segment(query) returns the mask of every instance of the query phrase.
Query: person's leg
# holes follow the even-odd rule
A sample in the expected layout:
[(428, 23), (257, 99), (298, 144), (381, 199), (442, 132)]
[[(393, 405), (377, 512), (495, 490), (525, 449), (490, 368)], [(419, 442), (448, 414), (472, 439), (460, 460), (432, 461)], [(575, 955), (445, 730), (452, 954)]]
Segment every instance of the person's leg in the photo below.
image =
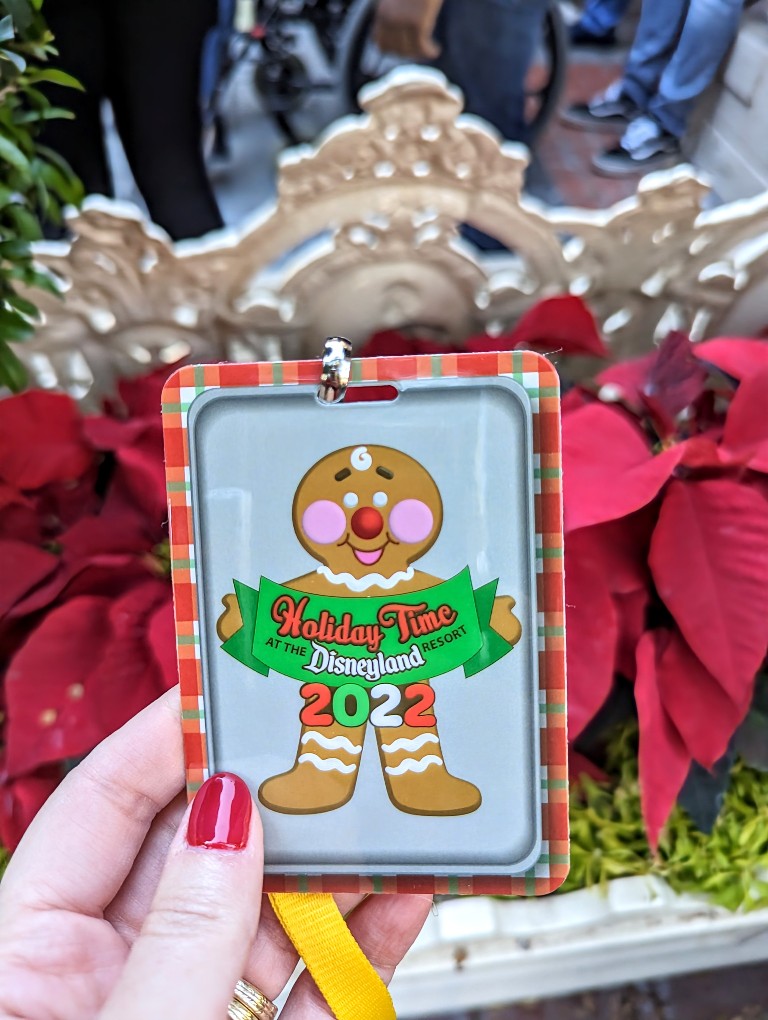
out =
[(593, 96), (590, 100), (573, 103), (561, 112), (560, 119), (567, 126), (588, 130), (607, 131), (623, 130), (636, 118), (647, 111), (651, 98), (655, 95), (666, 64), (670, 60), (681, 31), (689, 0), (643, 0), (640, 20), (632, 47), (621, 78), (613, 82), (604, 91)]
[(589, 0), (574, 27), (579, 29), (584, 33), (598, 39), (613, 36), (619, 22), (627, 11), (631, 0)]
[(685, 133), (690, 115), (697, 99), (712, 82), (737, 33), (744, 4), (742, 0), (690, 0), (690, 5), (677, 47), (662, 76), (657, 93), (650, 101), (648, 111), (667, 132), (679, 138)]
[(592, 165), (597, 172), (610, 176), (625, 176), (670, 166), (682, 159), (681, 140), (687, 127), (690, 114), (697, 98), (711, 82), (737, 31), (743, 4), (742, 0), (690, 0), (690, 5), (677, 46), (662, 75), (658, 90), (649, 100), (647, 112), (629, 125), (617, 147), (594, 157)]
[(650, 100), (656, 93), (664, 70), (673, 54), (682, 30), (690, 0), (643, 0), (640, 19), (633, 44), (623, 73), (622, 90), (641, 110), (646, 111)]
[(74, 120), (47, 120), (39, 141), (63, 156), (83, 183), (86, 193), (112, 195), (112, 182), (107, 163), (99, 108), (106, 88), (106, 25), (101, 0), (57, 0), (46, 5), (45, 16), (49, 27), (53, 33), (57, 50), (56, 66), (77, 78), (84, 88), (83, 92), (56, 85), (45, 85), (45, 90), (53, 105), (73, 111)]
[(202, 124), (200, 102), (201, 52), (206, 34), (216, 20), (216, 0), (131, 0), (110, 5), (115, 51), (114, 77), (110, 95), (114, 105), (117, 125), (133, 175), (153, 220), (165, 229), (174, 239), (199, 236), (223, 225), (206, 170), (202, 153)]
[(207, 33), (204, 41), (201, 62), (201, 101), (204, 107), (211, 102), (217, 87), (222, 71), (227, 59), (227, 51), (234, 28), (236, 9), (236, 0), (219, 0), (216, 23)]
[(467, 111), (488, 120), (506, 139), (526, 142), (528, 137), (525, 115), (525, 79), (541, 38), (543, 21), (548, 5), (547, 0), (445, 0), (435, 35), (443, 50), (434, 64), (464, 92)]

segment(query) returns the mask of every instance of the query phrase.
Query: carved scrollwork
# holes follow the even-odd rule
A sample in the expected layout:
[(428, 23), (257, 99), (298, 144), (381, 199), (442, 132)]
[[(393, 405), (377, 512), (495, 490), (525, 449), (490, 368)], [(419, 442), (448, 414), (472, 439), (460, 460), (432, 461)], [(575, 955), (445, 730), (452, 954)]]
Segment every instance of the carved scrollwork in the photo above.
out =
[[(617, 354), (640, 352), (671, 325), (689, 329), (697, 339), (731, 325), (750, 331), (764, 325), (755, 293), (768, 279), (768, 195), (702, 212), (706, 187), (688, 167), (649, 176), (640, 183), (636, 195), (607, 210), (546, 209), (521, 195), (527, 154), (521, 146), (501, 144), (489, 127), (461, 112), (461, 95), (434, 71), (409, 69), (369, 88), (362, 97), (363, 114), (334, 124), (317, 145), (287, 152), (280, 163), (277, 199), (241, 228), (174, 245), (129, 205), (93, 198), (69, 220), (72, 242), (38, 245), (37, 259), (63, 282), (60, 299), (34, 292), (44, 320), (32, 341), (20, 349), (32, 376), (40, 385), (62, 387), (94, 405), (118, 377), (183, 357), (204, 360), (316, 356), (321, 337), (338, 332), (360, 341), (379, 328), (416, 327), (424, 334), (458, 340), (484, 329), (503, 329), (540, 297), (569, 291), (587, 297)], [(496, 237), (511, 250), (507, 256), (484, 256), (462, 239), (457, 226), (465, 221)]]

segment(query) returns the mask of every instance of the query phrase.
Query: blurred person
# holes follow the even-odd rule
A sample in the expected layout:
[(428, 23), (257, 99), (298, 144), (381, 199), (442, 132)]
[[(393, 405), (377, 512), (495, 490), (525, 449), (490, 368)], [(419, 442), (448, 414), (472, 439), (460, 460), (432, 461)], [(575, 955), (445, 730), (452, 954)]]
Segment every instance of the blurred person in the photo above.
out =
[(588, 0), (580, 17), (570, 28), (570, 42), (576, 46), (593, 46), (610, 47), (616, 45), (616, 29), (629, 8), (632, 0)]
[(637, 32), (622, 78), (588, 101), (569, 106), (560, 117), (565, 124), (586, 130), (624, 130), (620, 143), (593, 158), (592, 165), (597, 172), (609, 177), (622, 177), (671, 166), (682, 160), (681, 143), (697, 100), (713, 80), (738, 31), (744, 0), (643, 0)]
[(105, 3), (100, 0), (50, 0), (45, 6), (45, 17), (54, 36), (62, 67), (82, 83), (83, 93), (50, 85), (49, 94), (53, 104), (73, 111), (74, 121), (49, 121), (40, 140), (63, 156), (82, 180), (88, 194), (115, 194), (107, 157), (101, 119), (101, 100), (109, 99), (113, 107), (116, 125), (137, 186), (147, 206), (151, 219), (165, 229), (173, 239), (200, 236), (223, 225), (207, 174), (202, 152), (202, 122), (200, 104), (201, 56), (206, 35), (217, 19), (216, 0), (134, 0)]
[(378, 0), (374, 36), (380, 49), (416, 60), (428, 61), (464, 92), (466, 111), (487, 120), (505, 139), (527, 143), (530, 137), (525, 115), (525, 83), (527, 74), (540, 41), (549, 0)]
[(228, 132), (217, 98), (225, 80), (229, 56), (230, 41), (235, 29), (237, 6), (237, 0), (218, 0), (216, 25), (208, 31), (203, 44), (201, 67), (200, 100), (202, 108), (203, 129), (209, 135), (211, 155), (226, 159), (231, 155)]

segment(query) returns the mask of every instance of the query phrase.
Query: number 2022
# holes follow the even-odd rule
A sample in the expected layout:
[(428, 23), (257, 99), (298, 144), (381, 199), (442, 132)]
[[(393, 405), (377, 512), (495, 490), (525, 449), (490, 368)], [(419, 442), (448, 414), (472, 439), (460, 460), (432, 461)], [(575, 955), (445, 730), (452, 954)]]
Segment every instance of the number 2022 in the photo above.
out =
[[(414, 683), (403, 688), (387, 683), (378, 684), (368, 690), (356, 684), (344, 684), (332, 690), (324, 684), (312, 682), (303, 685), (300, 692), (306, 703), (300, 714), (302, 725), (313, 727), (326, 727), (336, 723), (348, 727), (362, 726), (369, 718), (373, 726), (385, 728), (399, 727), (404, 724), (414, 728), (436, 726), (436, 718), (431, 712), (435, 698), (434, 690), (425, 683)], [(372, 706), (370, 701), (384, 698), (381, 702)], [(414, 703), (403, 706), (403, 700)]]

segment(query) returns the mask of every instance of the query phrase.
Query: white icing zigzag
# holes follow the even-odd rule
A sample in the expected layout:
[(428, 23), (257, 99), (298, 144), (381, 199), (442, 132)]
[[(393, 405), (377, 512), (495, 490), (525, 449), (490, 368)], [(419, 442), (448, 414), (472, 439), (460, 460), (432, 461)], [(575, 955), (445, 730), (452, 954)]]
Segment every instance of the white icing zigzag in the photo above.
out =
[(340, 735), (330, 738), (317, 731), (310, 730), (304, 733), (301, 738), (301, 745), (313, 741), (322, 747), (331, 750), (343, 749), (353, 755), (359, 755), (362, 750), (362, 745), (355, 745), (347, 736)]
[(346, 572), (336, 574), (325, 565), (320, 565), (316, 572), (325, 577), (333, 584), (342, 585), (355, 592), (362, 592), (374, 586), (387, 590), (392, 588), (402, 581), (408, 581), (413, 578), (415, 571), (413, 565), (404, 571), (398, 571), (390, 577), (385, 577), (379, 573), (368, 574), (359, 579)]
[(332, 771), (338, 771), (347, 774), (353, 772), (357, 769), (357, 764), (347, 764), (336, 758), (323, 758), (311, 752), (301, 754), (298, 758), (298, 762), (301, 763), (305, 762), (311, 764), (316, 768), (323, 772)]
[(391, 743), (381, 743), (382, 750), (387, 753), (392, 753), (403, 750), (414, 751), (429, 743), (439, 744), (439, 739), (436, 734), (427, 733), (411, 738), (400, 737)]
[(426, 755), (420, 759), (406, 758), (396, 766), (388, 766), (385, 770), (387, 774), (394, 775), (401, 775), (407, 772), (415, 772), (419, 773), (423, 772), (432, 765), (443, 765), (444, 763), (441, 757), (434, 755)]

